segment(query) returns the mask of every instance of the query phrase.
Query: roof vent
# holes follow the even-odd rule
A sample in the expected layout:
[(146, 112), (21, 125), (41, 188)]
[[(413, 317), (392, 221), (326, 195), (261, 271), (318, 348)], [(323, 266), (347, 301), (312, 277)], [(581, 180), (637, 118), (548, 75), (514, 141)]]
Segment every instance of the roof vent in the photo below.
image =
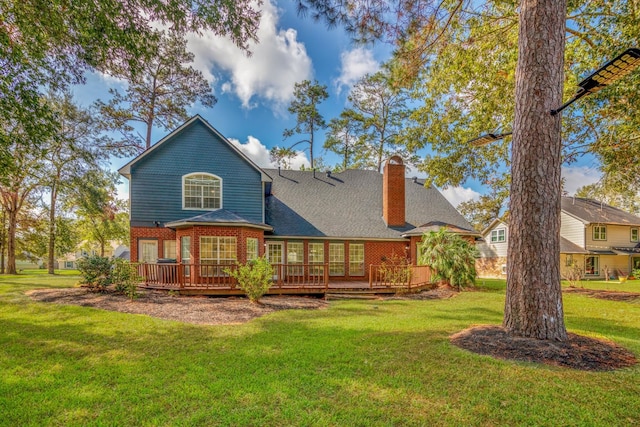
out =
[(329, 170), (326, 171), (326, 175), (329, 179), (331, 176), (331, 171)]
[(415, 176), (412, 178), (413, 183), (417, 183), (418, 178)]

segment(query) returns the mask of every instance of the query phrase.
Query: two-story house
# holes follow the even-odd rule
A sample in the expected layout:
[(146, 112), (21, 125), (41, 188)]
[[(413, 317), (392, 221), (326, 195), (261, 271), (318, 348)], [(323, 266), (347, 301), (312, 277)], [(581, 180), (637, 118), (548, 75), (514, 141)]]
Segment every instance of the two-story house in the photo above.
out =
[[(444, 226), (463, 235), (480, 236), (436, 188), (424, 186), (423, 180), (405, 178), (405, 166), (399, 156), (387, 160), (383, 174), (368, 170), (349, 170), (339, 173), (269, 169), (261, 169), (200, 116), (195, 116), (118, 171), (129, 180), (130, 191), (131, 262), (153, 263), (162, 258), (175, 260), (185, 265), (222, 266), (246, 261), (265, 254), (273, 264), (287, 264), (290, 272), (295, 264), (326, 266), (331, 280), (367, 280), (370, 265), (398, 255), (416, 262), (418, 244), (424, 230)], [(212, 267), (210, 275), (221, 274), (221, 267)]]
[[(561, 227), (560, 253), (561, 270), (577, 264), (583, 271), (585, 278), (604, 278), (607, 270), (610, 275), (629, 274), (634, 269), (640, 269), (640, 218), (622, 210), (594, 200), (572, 197), (563, 197), (561, 203)], [(506, 273), (508, 232), (509, 226), (505, 223), (496, 219), (482, 234), (485, 241), (477, 245), (482, 257), (477, 262), (478, 273), (482, 277), (503, 277)]]

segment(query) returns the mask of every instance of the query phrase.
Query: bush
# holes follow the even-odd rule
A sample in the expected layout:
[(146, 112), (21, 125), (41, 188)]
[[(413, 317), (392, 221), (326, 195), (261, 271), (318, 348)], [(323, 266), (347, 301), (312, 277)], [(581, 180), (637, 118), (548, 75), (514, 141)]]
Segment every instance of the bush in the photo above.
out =
[(96, 255), (94, 256), (85, 257), (77, 261), (78, 269), (82, 275), (82, 279), (81, 283), (87, 286), (90, 290), (97, 291), (103, 291), (111, 282), (111, 270), (114, 263), (108, 258)]
[(238, 264), (236, 269), (225, 269), (225, 272), (237, 280), (239, 286), (245, 293), (252, 303), (259, 303), (260, 298), (267, 292), (270, 287), (274, 273), (274, 269), (265, 257), (261, 257), (243, 264)]
[(444, 227), (437, 232), (433, 232), (423, 235), (422, 241), (420, 247), (421, 254), (420, 259), (420, 264), (430, 266), (434, 271), (434, 278), (447, 281), (450, 285), (455, 286), (459, 289), (467, 285), (474, 285), (476, 276), (475, 261), (477, 254), (476, 248), (470, 243), (458, 235), (447, 231)]
[(584, 276), (583, 271), (580, 267), (577, 262), (573, 261), (570, 266), (568, 266), (563, 270), (562, 275), (563, 279), (567, 281), (570, 287), (577, 287), (578, 284), (581, 284)]
[(138, 275), (136, 266), (125, 260), (121, 259), (115, 259), (113, 263), (113, 268), (111, 272), (111, 281), (115, 286), (115, 290), (127, 296), (132, 300), (138, 297), (138, 284), (140, 281), (140, 276)]
[(411, 277), (411, 270), (409, 262), (407, 258), (392, 254), (392, 258), (384, 258), (378, 270), (382, 281), (396, 285), (407, 285)]

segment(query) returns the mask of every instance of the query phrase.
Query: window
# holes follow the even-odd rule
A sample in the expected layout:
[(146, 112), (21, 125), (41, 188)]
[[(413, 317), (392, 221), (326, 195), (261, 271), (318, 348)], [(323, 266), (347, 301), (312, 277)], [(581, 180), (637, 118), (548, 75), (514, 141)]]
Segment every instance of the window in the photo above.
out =
[(186, 276), (190, 276), (191, 252), (191, 236), (182, 236), (180, 245), (181, 257), (181, 264), (185, 265), (184, 270)]
[(565, 266), (570, 267), (572, 267), (574, 264), (574, 259), (572, 254), (568, 254), (566, 257)]
[(163, 258), (174, 259), (176, 258), (176, 241), (174, 240), (164, 240), (163, 243)]
[[(324, 264), (324, 243), (309, 243), (308, 247), (309, 255), (308, 253), (309, 264)], [(317, 275), (324, 274), (324, 267), (320, 266), (310, 268), (311, 275)]]
[(74, 267), (74, 262), (72, 261), (65, 261), (65, 268), (68, 269), (73, 269)]
[(492, 230), (491, 233), (490, 239), (491, 243), (495, 243), (504, 242), (506, 241), (506, 229), (503, 228), (501, 229)]
[(224, 269), (226, 265), (230, 265), (235, 263), (237, 258), (236, 253), (237, 246), (236, 241), (236, 237), (222, 237), (200, 236), (200, 252), (201, 276), (221, 276), (226, 275)]
[(259, 242), (257, 238), (247, 238), (246, 241), (246, 260), (249, 261), (257, 259), (259, 256), (258, 248)]
[(594, 276), (600, 275), (599, 274), (599, 257), (595, 256), (589, 256), (585, 257), (585, 275)]
[(350, 243), (349, 246), (349, 274), (352, 276), (364, 276), (365, 273), (364, 268), (364, 244), (360, 243)]
[(638, 228), (631, 228), (630, 237), (630, 241), (633, 242), (638, 242), (639, 238)]
[(183, 177), (183, 209), (191, 209), (214, 210), (222, 208), (222, 181), (218, 176), (202, 173), (187, 175)]
[(593, 240), (598, 240), (602, 241), (607, 239), (606, 234), (606, 226), (593, 226)]
[(329, 243), (329, 274), (332, 276), (344, 276), (345, 272), (345, 256), (344, 243)]
[(288, 264), (287, 271), (287, 275), (292, 276), (299, 276), (303, 275), (304, 268), (302, 265), (304, 262), (304, 246), (302, 242), (287, 242), (287, 252), (286, 263)]
[(158, 257), (158, 241), (154, 239), (138, 239), (138, 262), (145, 263), (155, 263)]

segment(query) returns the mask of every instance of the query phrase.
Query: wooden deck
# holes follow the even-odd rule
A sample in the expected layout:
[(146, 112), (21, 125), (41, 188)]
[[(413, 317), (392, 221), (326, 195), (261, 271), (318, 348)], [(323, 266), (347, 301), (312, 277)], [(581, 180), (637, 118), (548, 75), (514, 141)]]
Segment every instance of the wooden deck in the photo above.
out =
[[(431, 286), (431, 272), (428, 266), (369, 266), (368, 280), (344, 280), (339, 278), (333, 279), (328, 274), (329, 268), (328, 264), (282, 264), (274, 266), (275, 270), (273, 283), (266, 295), (315, 295), (338, 294), (391, 294), (401, 292), (415, 292)], [(182, 295), (199, 295), (224, 296), (245, 295), (233, 278), (229, 277), (224, 271), (236, 267), (232, 265), (158, 264), (140, 264), (137, 269), (142, 279), (141, 287), (149, 289), (158, 289), (175, 291)]]

